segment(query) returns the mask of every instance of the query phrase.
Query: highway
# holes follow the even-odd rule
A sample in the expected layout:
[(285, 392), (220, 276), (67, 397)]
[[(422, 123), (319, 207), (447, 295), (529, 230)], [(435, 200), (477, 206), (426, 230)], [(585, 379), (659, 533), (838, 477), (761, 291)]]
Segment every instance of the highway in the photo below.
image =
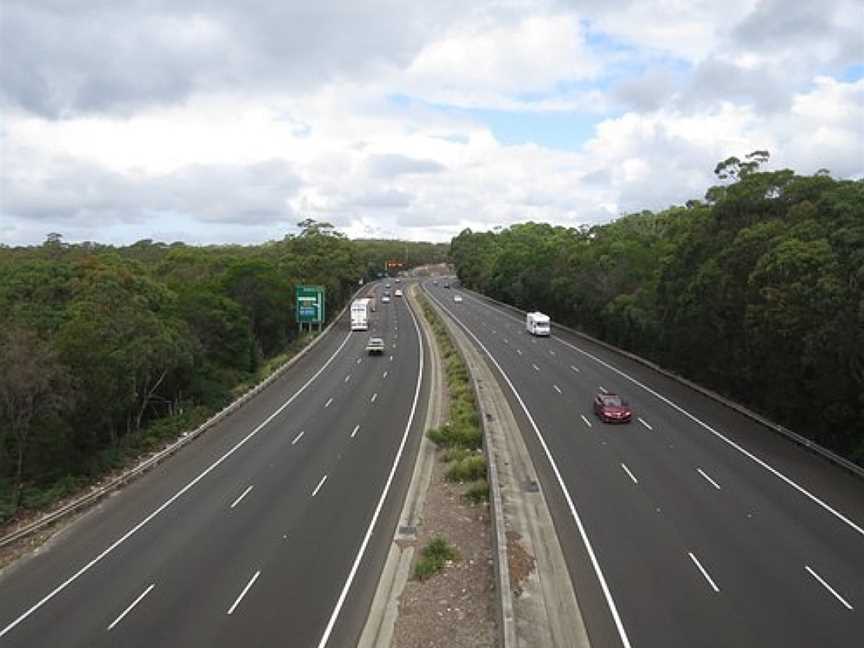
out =
[[(491, 365), (520, 424), (552, 512), (593, 647), (749, 647), (806, 648), (861, 645), (864, 640), (864, 482), (721, 404), (620, 354), (553, 326), (552, 337), (538, 339), (525, 332), (524, 317), (473, 293), (425, 281), (423, 289), (454, 317)], [(630, 425), (605, 425), (592, 413), (592, 397), (602, 390), (621, 394), (633, 406), (634, 418)], [(463, 303), (453, 303), (456, 291), (464, 296)]]
[[(362, 627), (396, 523), (416, 451), (427, 398), (423, 345), (415, 317), (405, 301), (394, 297), (392, 304), (379, 304), (369, 332), (350, 332), (347, 315), (287, 372), (252, 401), (176, 455), (73, 524), (36, 555), (8, 568), (0, 578), (0, 645), (20, 647), (63, 646), (294, 646), (299, 648), (354, 645)], [(387, 346), (384, 356), (367, 356), (363, 348), (370, 335), (382, 336)]]

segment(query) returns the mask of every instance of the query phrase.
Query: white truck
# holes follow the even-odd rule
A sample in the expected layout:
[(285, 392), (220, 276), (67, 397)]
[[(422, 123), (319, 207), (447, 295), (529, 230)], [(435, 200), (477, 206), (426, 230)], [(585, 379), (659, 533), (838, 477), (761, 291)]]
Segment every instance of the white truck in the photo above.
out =
[(371, 299), (367, 298), (353, 300), (350, 311), (351, 317), (351, 331), (366, 331), (369, 327), (369, 314), (371, 310)]
[(531, 334), (537, 336), (549, 336), (551, 332), (550, 327), (550, 318), (546, 315), (540, 312), (529, 312), (526, 316), (526, 330)]

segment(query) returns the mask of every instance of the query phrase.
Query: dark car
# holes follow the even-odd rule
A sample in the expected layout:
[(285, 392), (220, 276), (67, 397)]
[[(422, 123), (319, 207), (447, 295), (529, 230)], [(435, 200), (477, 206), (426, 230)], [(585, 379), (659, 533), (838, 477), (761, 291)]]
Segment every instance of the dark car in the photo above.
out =
[(609, 393), (599, 393), (594, 397), (593, 404), (594, 413), (604, 422), (609, 423), (629, 423), (632, 419), (632, 411), (628, 404), (624, 401), (618, 395)]

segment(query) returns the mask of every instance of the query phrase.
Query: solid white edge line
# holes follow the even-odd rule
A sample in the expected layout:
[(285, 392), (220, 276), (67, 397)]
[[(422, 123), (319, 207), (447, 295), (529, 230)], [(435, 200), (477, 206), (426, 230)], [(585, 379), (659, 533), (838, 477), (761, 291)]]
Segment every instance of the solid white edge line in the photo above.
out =
[(703, 567), (699, 561), (696, 557), (692, 552), (688, 552), (689, 556), (693, 562), (702, 574), (705, 579), (709, 584), (716, 594), (721, 590), (719, 588), (708, 573)]
[(562, 394), (563, 393), (561, 389), (556, 385), (553, 384), (553, 388), (560, 394)]
[(580, 414), (580, 416), (584, 422), (588, 427), (592, 427), (592, 425), (590, 421), (584, 414)]
[(639, 422), (649, 430), (653, 430), (653, 427), (643, 419), (640, 417), (638, 417)]
[(718, 490), (722, 490), (719, 484), (700, 468), (696, 468), (697, 472), (706, 480), (713, 486)]
[(260, 575), (260, 570), (255, 572), (255, 573), (228, 610), (226, 615), (231, 615), (253, 585)]
[(557, 341), (571, 348), (620, 375), (685, 416), (760, 466), (828, 512), (851, 528), (864, 537), (864, 529), (849, 518), (775, 468), (740, 445), (712, 427), (674, 402), (620, 370), (590, 353), (556, 337)]
[(249, 485), (234, 501), (230, 506), (231, 509), (235, 508), (236, 505), (240, 503), (240, 502), (254, 487), (254, 485)]
[(853, 606), (847, 601), (817, 573), (809, 565), (805, 565), (805, 569), (838, 600), (849, 610), (854, 610)]
[(325, 474), (319, 482), (313, 491), (311, 495), (311, 497), (315, 497), (328, 478), (329, 477)]
[(573, 371), (578, 372), (580, 372), (580, 369), (573, 365), (570, 366), (570, 367)]
[(305, 432), (301, 431), (294, 439), (290, 445), (294, 445), (304, 436)]
[(620, 465), (634, 483), (634, 484), (638, 484), (638, 480), (637, 479), (630, 470), (624, 463), (621, 463)]
[[(644, 390), (667, 405), (685, 416), (757, 464), (831, 514), (864, 537), (864, 529), (846, 516), (766, 462), (716, 430), (712, 427), (671, 400), (627, 374), (623, 371), (573, 344), (562, 339), (558, 336), (553, 336), (555, 341), (591, 359), (626, 379)], [(475, 301), (505, 317), (521, 322), (519, 318), (471, 297)]]
[(468, 333), (483, 350), (491, 361), (496, 367), (510, 388), (530, 423), (559, 484), (589, 557), (592, 567), (601, 587), (603, 594), (624, 648), (631, 648), (631, 644), (610, 590), (583, 523), (554, 459), (537, 425), (520, 395), (507, 374), (481, 341), (437, 299), (433, 297), (440, 307), (446, 311), (462, 329)]
[(121, 622), (127, 615), (143, 598), (149, 594), (151, 590), (155, 587), (155, 583), (150, 585), (107, 627), (108, 631), (112, 630), (115, 626)]
[(352, 437), (350, 438), (354, 438), (359, 430), (360, 426), (358, 423), (354, 428), (350, 436)]
[(605, 394), (607, 394), (609, 393), (607, 389), (602, 385), (599, 385), (599, 390)]
[(424, 365), (423, 339), (413, 310), (409, 307), (408, 311), (411, 316), (418, 337), (419, 347), (419, 365), (417, 381), (412, 405), (400, 444), (377, 505), (352, 566), (317, 648), (325, 648), (332, 632), (360, 564), (362, 560), (386, 498), (388, 494), (406, 444), (409, 432), (414, 419), (421, 390)]
[(325, 402), (324, 408), (328, 408), (333, 401), (333, 397), (330, 397), (326, 403)]
[(336, 350), (325, 363), (307, 382), (276, 410), (224, 454), (131, 529), (41, 599), (0, 631), (0, 637), (2, 637), (76, 580), (134, 534), (198, 483), (203, 478), (244, 445), (291, 404), (331, 363), (344, 347), (351, 337), (350, 332)]

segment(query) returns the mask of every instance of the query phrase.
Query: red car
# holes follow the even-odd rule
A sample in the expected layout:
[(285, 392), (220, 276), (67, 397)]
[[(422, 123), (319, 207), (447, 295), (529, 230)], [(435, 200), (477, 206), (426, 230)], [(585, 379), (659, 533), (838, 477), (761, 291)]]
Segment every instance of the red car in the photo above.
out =
[(628, 404), (624, 401), (618, 395), (609, 393), (599, 393), (594, 397), (593, 404), (594, 413), (604, 422), (609, 423), (629, 423), (632, 419), (632, 411)]

